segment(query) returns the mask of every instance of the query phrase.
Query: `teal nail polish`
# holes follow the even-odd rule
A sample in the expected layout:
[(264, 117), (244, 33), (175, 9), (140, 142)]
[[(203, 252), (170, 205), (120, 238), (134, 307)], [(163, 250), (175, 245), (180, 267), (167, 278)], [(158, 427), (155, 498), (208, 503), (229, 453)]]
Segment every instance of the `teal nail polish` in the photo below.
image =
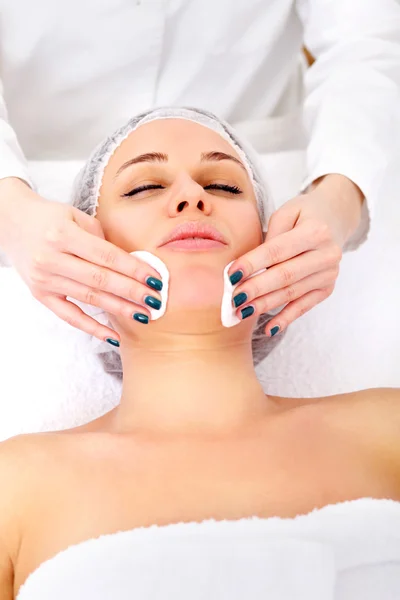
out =
[(149, 322), (149, 318), (147, 315), (140, 313), (134, 313), (133, 318), (135, 320), (144, 324), (146, 324)]
[(239, 270), (235, 272), (229, 277), (229, 278), (232, 285), (234, 285), (240, 281), (242, 279), (243, 275), (243, 271)]
[(271, 336), (272, 337), (278, 332), (280, 328), (278, 327), (280, 326), (276, 326), (274, 327), (270, 330)]
[(106, 338), (106, 342), (107, 342), (114, 346), (119, 347), (120, 345), (120, 343), (118, 341), (111, 338)]
[(146, 284), (153, 289), (157, 291), (161, 291), (163, 287), (163, 285), (162, 281), (156, 278), (152, 277), (148, 277), (146, 280)]
[(158, 299), (154, 297), (150, 296), (146, 296), (145, 301), (146, 304), (151, 307), (155, 309), (155, 310), (159, 310), (161, 307), (161, 301)]
[(241, 292), (234, 297), (233, 300), (234, 303), (236, 308), (245, 303), (248, 297), (246, 293), (242, 292)]
[(243, 319), (244, 319), (252, 315), (255, 311), (254, 307), (252, 306), (248, 306), (241, 310), (242, 318)]

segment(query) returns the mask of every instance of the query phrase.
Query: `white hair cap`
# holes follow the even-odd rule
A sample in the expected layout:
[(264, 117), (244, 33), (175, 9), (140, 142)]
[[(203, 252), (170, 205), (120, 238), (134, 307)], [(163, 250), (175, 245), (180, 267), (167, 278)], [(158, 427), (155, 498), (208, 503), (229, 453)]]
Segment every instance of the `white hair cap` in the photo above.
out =
[(253, 184), (263, 231), (267, 230), (268, 219), (274, 210), (271, 195), (262, 173), (255, 150), (242, 140), (240, 140), (229, 124), (207, 111), (194, 108), (167, 107), (148, 110), (130, 119), (126, 124), (109, 136), (96, 147), (86, 163), (75, 179), (72, 196), (72, 205), (91, 216), (96, 216), (99, 194), (105, 168), (114, 152), (129, 135), (139, 127), (154, 120), (179, 118), (198, 123), (216, 132), (231, 144), (238, 154), (244, 165)]

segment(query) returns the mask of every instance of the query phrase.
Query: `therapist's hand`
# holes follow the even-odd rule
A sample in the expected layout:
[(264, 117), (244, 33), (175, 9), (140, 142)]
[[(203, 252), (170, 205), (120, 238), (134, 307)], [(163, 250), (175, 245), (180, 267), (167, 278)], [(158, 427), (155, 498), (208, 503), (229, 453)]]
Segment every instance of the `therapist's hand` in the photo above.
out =
[[(3, 247), (13, 266), (27, 285), (33, 297), (70, 325), (104, 341), (109, 337), (120, 342), (120, 335), (83, 312), (76, 304), (66, 299), (67, 297), (102, 308), (106, 312), (132, 319), (134, 314), (146, 315), (150, 319), (150, 314), (144, 299), (151, 297), (161, 300), (159, 292), (161, 280), (160, 274), (147, 264), (106, 240), (99, 220), (74, 207), (43, 198), (19, 179), (0, 180), (0, 195), (8, 194), (7, 212), (8, 232), (3, 231)], [(144, 321), (136, 318), (139, 323)]]
[[(283, 331), (292, 322), (332, 294), (339, 271), (343, 246), (356, 229), (360, 221), (363, 196), (359, 188), (345, 176), (332, 174), (321, 178), (312, 184), (310, 190), (288, 201), (271, 216), (265, 241), (258, 247), (237, 259), (229, 270), (229, 276), (241, 271), (243, 275), (234, 291), (234, 306), (239, 306), (237, 313), (238, 318), (245, 318), (252, 315), (256, 316), (286, 304), (280, 313), (268, 322), (265, 332), (269, 337)], [(250, 275), (267, 266), (267, 271), (246, 280)], [(232, 281), (238, 280), (240, 273)]]

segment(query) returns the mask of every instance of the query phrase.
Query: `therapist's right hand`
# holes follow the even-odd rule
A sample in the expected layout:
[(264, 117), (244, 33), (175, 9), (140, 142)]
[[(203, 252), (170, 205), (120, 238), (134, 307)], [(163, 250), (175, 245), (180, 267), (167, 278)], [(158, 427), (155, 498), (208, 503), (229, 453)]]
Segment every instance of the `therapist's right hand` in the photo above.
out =
[[(74, 207), (43, 198), (20, 180), (13, 180), (19, 183), (13, 186), (7, 209), (10, 205), (10, 224), (2, 246), (7, 256), (36, 299), (69, 324), (103, 341), (109, 338), (121, 342), (117, 332), (97, 322), (66, 297), (99, 307), (107, 312), (131, 319), (135, 313), (147, 315), (150, 321), (150, 313), (144, 301), (150, 296), (162, 300), (159, 292), (161, 280), (160, 274), (147, 264), (106, 240), (99, 221)], [(5, 193), (5, 187), (0, 187), (0, 194)]]

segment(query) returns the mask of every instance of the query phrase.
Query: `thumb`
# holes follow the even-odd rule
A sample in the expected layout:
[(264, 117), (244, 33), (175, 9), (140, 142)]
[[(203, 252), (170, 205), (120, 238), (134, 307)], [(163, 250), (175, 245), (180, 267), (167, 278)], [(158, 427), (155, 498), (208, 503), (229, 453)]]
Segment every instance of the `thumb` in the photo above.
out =
[(94, 217), (89, 215), (77, 208), (73, 207), (73, 219), (76, 224), (83, 229), (89, 233), (101, 238), (101, 239), (105, 239), (103, 229), (99, 220)]
[(286, 203), (272, 214), (268, 223), (267, 233), (265, 239), (267, 241), (283, 233), (288, 232), (294, 228), (300, 215), (301, 209), (297, 206), (291, 206)]

